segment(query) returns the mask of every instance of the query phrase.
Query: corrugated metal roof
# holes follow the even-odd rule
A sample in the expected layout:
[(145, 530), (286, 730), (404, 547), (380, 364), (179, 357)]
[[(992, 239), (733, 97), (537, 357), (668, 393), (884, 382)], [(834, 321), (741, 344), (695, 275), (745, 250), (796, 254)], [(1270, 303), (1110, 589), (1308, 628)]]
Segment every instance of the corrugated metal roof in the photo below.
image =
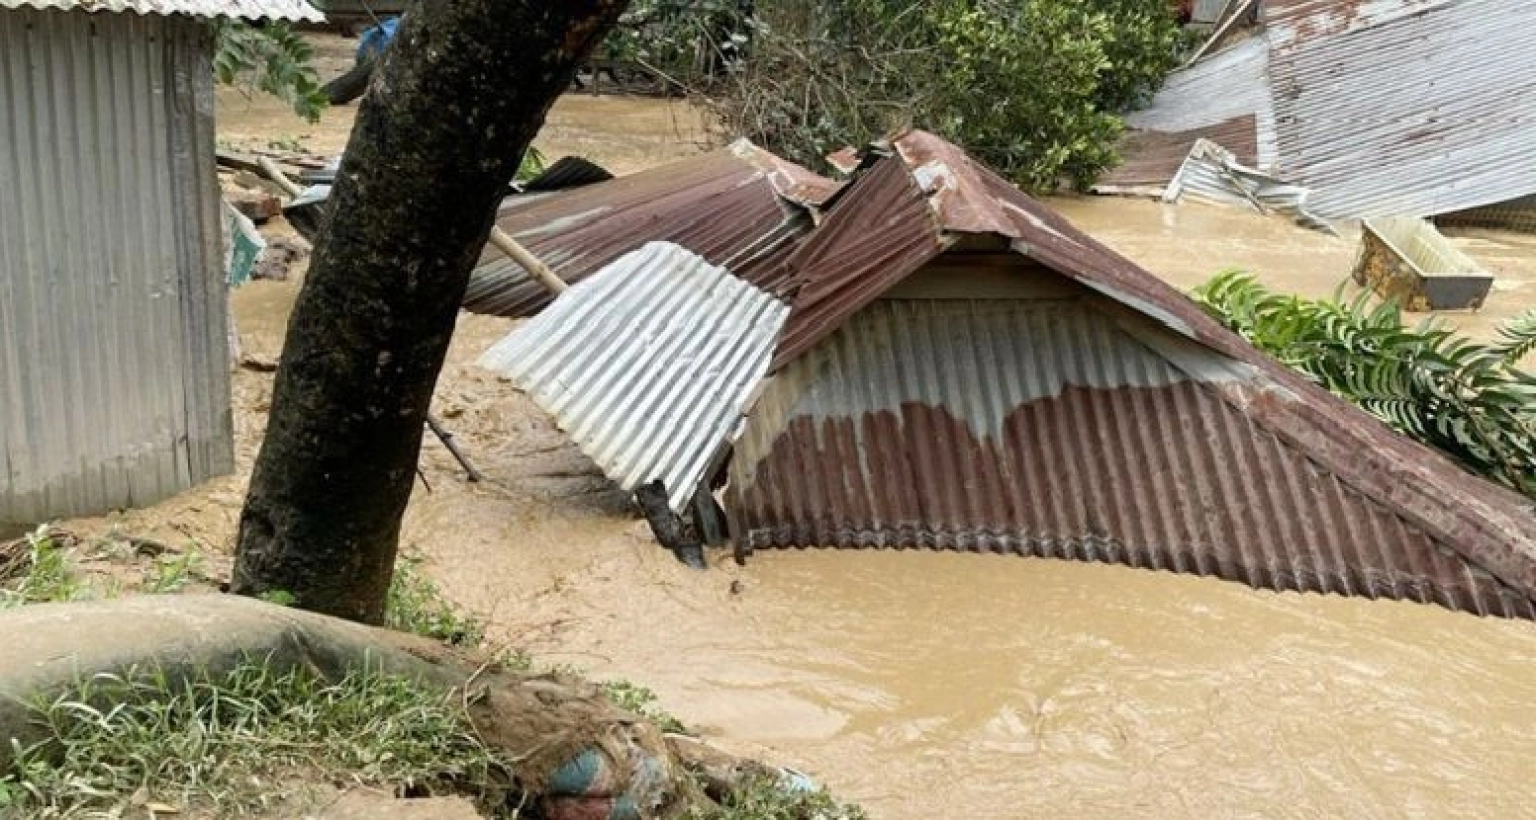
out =
[(1440, 543), (1421, 527), (1318, 465), (1306, 448), (1277, 434), (1213, 386), (1246, 379), (1221, 356), (1194, 347), (1152, 323), (1090, 296), (1076, 299), (876, 301), (772, 380), (762, 404), (781, 408), (766, 423), (756, 415), (737, 447), (728, 497), (733, 532), (749, 546), (917, 547), (1006, 552), (1106, 562), (1225, 578), (1259, 587), (1424, 601), (1481, 614), (1536, 617), (1530, 596), (1497, 580)]
[(1348, 219), (1395, 215), (1429, 216), (1512, 200), (1536, 192), (1536, 163), (1530, 162), (1530, 134), (1536, 126), (1536, 61), (1527, 58), (1528, 44), (1536, 29), (1536, 3), (1500, 0), (1274, 0), (1264, 3), (1265, 33), (1172, 74), (1147, 109), (1126, 118), (1132, 128), (1178, 133), (1253, 112), (1257, 117), (1260, 170), (1314, 191), (1309, 206), (1324, 219)]
[[(797, 278), (796, 312), (802, 310), (800, 294), (813, 293), (822, 279), (837, 285), (819, 290), (831, 296), (806, 301), (815, 321), (791, 314), (773, 369), (781, 371), (810, 350), (902, 278), (879, 270), (877, 288), (846, 280), (846, 270), (878, 270), (865, 257), (899, 247), (939, 249), (969, 236), (992, 236), (1008, 243), (1014, 252), (1085, 286), (1228, 359), (1232, 368), (1247, 370), (1250, 378), (1215, 378), (1204, 383), (1257, 427), (1304, 454), (1313, 466), (1421, 530), (1432, 540), (1517, 590), (1536, 591), (1536, 512), (1526, 498), (1467, 473), (1443, 456), (1391, 431), (1370, 415), (1338, 399), (1262, 353), (1219, 324), (1184, 295), (1086, 235), (994, 173), (974, 163), (956, 147), (928, 134), (913, 131), (893, 141), (895, 154), (876, 159), (832, 207), (824, 228), (839, 220), (869, 226), (867, 230), (814, 235), (788, 264)], [(893, 169), (905, 168), (927, 199), (933, 222), (893, 215), (911, 211), (912, 185), (900, 185)], [(920, 266), (915, 252), (898, 256), (902, 270)], [(860, 186), (890, 192), (884, 196), (859, 196)], [(937, 240), (908, 235), (921, 229), (938, 233)], [(1261, 460), (1244, 466), (1255, 473), (1268, 469)], [(814, 252), (816, 264), (803, 263)]]
[(548, 411), (586, 454), (627, 492), (658, 478), (665, 483), (673, 510), (682, 512), (713, 461), (736, 432), (750, 395), (764, 373), (788, 309), (783, 303), (680, 246), (656, 241), (624, 256), (570, 288), (546, 310), (493, 346), (481, 359), (482, 365), (507, 375)]
[(301, 22), (324, 22), (324, 14), (304, 0), (0, 0), (0, 9), (17, 9), (26, 8), (71, 11), (123, 13), (132, 12), (142, 15), (164, 15), (181, 14), (204, 18), (227, 17), (254, 20), (268, 19)]
[(1201, 138), (1195, 145), (1167, 186), (1161, 198), (1172, 203), (1187, 195), (1222, 204), (1249, 207), (1260, 213), (1279, 212), (1290, 216), (1304, 226), (1336, 233), (1333, 227), (1313, 213), (1307, 204), (1311, 194), (1310, 189), (1281, 182), (1269, 175), (1241, 163), (1233, 153), (1213, 142)]
[(1282, 176), (1315, 190), (1311, 205), (1324, 217), (1423, 216), (1487, 205), (1536, 192), (1536, 162), (1531, 161), (1532, 132), (1536, 130), (1536, 62), (1528, 54), (1536, 30), (1536, 3), (1499, 0), (1384, 1), (1319, 4), (1295, 2), (1272, 5), (1265, 14), (1273, 49), (1270, 77), (1277, 120)]
[(1125, 123), (1133, 129), (1169, 133), (1191, 132), (1214, 128), (1239, 118), (1254, 117), (1256, 162), (1261, 169), (1270, 169), (1278, 160), (1278, 152), (1274, 110), (1268, 87), (1269, 47), (1266, 37), (1258, 36), (1246, 40), (1170, 75), (1145, 109), (1127, 114)]
[(0, 527), (146, 505), (234, 468), (219, 199), (214, 153), (213, 88), (205, 25), (187, 18), (107, 14), (86, 26), (66, 15), (23, 9), (0, 13), (0, 361)]
[[(578, 282), (615, 259), (649, 241), (672, 241), (756, 284), (770, 287), (782, 262), (812, 225), (805, 207), (823, 203), (839, 189), (839, 184), (773, 156), (743, 140), (727, 148), (636, 174), (558, 194), (508, 199), (497, 221), (499, 226), (549, 265), (566, 283)], [(534, 315), (551, 301), (551, 295), (518, 266), (488, 246), (471, 278), (464, 306), (473, 312), (515, 317)]]
[(1256, 117), (1244, 115), (1208, 127), (1179, 132), (1128, 131), (1115, 148), (1123, 162), (1103, 175), (1092, 187), (1094, 192), (1113, 193), (1129, 190), (1161, 192), (1176, 175), (1198, 141), (1203, 139), (1220, 145), (1229, 150), (1245, 165), (1254, 166), (1257, 162)]

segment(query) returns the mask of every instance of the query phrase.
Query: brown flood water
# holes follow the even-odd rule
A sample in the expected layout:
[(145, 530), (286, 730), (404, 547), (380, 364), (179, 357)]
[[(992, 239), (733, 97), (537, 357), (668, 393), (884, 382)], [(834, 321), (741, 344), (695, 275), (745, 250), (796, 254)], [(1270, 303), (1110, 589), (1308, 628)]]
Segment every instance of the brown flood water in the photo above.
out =
[[(1000, 556), (880, 552), (765, 552), (740, 569), (726, 561), (702, 574), (676, 563), (543, 414), (505, 382), (474, 367), (474, 357), (513, 326), (504, 320), (464, 315), (434, 405), (490, 482), (466, 485), (444, 449), (429, 438), (421, 461), (431, 492), (419, 482), (405, 521), (403, 548), (427, 557), (426, 569), (456, 602), (492, 620), (494, 638), (603, 677), (624, 677), (654, 688), (666, 708), (726, 748), (801, 768), (880, 818), (1530, 817), (1536, 807), (1536, 624), (1474, 618), (1428, 606), (1252, 591), (1232, 583), (1115, 567)], [(1061, 199), (1052, 203), (1103, 240), (1185, 289), (1227, 265), (1252, 268), (1271, 284), (1314, 295), (1328, 294), (1349, 269), (1355, 244), (1232, 211), (1127, 200)], [(69, 526), (79, 530), (110, 526), (231, 549), (240, 496), (265, 422), (271, 375), (241, 371), (235, 376), (240, 473), (153, 508)], [(257, 355), (276, 354), (295, 284), (257, 282), (234, 295), (242, 342)], [(1456, 317), (1473, 332), (1533, 301), (1533, 243), (1505, 237), (1482, 239), (1507, 269), (1484, 315)], [(583, 102), (568, 135), (601, 131), (602, 104)]]

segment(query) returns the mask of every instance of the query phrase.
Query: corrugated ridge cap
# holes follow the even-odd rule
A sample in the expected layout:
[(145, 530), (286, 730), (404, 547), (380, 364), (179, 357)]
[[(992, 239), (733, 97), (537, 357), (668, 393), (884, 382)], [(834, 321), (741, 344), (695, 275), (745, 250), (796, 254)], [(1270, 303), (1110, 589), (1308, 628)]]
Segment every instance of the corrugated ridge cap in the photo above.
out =
[(276, 20), (294, 22), (324, 22), (325, 18), (322, 12), (304, 0), (0, 0), (0, 9), (31, 8), (45, 10), (121, 13), (131, 12), (143, 15), (167, 15), (182, 14), (205, 19), (227, 17), (251, 20)]

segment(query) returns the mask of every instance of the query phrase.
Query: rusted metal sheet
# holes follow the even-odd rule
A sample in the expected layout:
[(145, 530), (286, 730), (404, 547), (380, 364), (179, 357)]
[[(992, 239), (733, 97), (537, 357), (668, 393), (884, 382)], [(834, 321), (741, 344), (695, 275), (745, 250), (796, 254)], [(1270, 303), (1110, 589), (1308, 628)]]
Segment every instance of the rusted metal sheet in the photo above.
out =
[(1258, 587), (1431, 602), (1480, 614), (1536, 617), (1529, 593), (1499, 581), (1416, 523), (1317, 463), (1306, 445), (1278, 433), (1215, 386), (1263, 378), (1207, 350), (1194, 348), (1162, 327), (1092, 296), (1070, 301), (877, 300), (773, 379), (761, 402), (782, 408), (768, 430), (749, 431), (738, 444), (727, 501), (734, 534), (751, 548), (802, 546), (928, 548), (1002, 552), (1123, 564), (1224, 578)]
[(657, 479), (664, 481), (673, 511), (682, 512), (710, 466), (736, 432), (749, 397), (764, 373), (789, 307), (679, 245), (656, 241), (628, 254), (568, 289), (545, 311), (504, 338), (482, 356), (481, 365), (507, 375), (549, 413), (587, 455), (627, 492)]
[[(1253, 117), (1254, 131), (1252, 137), (1239, 141), (1229, 134), (1216, 141), (1238, 150), (1251, 141), (1255, 147), (1253, 161), (1259, 169), (1270, 170), (1279, 160), (1273, 107), (1268, 85), (1269, 45), (1265, 36), (1254, 36), (1175, 72), (1166, 79), (1163, 86), (1144, 109), (1127, 115), (1126, 122), (1131, 129), (1171, 134), (1193, 132), (1216, 128), (1242, 118)], [(1135, 154), (1122, 154), (1127, 162), (1136, 160)]]
[(212, 18), (225, 16), (250, 20), (279, 20), (299, 22), (324, 22), (324, 15), (306, 0), (0, 0), (0, 9), (32, 8), (90, 13), (101, 12), (131, 12), (143, 15), (164, 15), (183, 14), (195, 17)]
[[(498, 226), (552, 267), (568, 284), (578, 282), (617, 258), (649, 241), (669, 241), (684, 247), (760, 286), (772, 287), (781, 264), (813, 224), (806, 209), (820, 204), (838, 190), (838, 184), (776, 157), (742, 140), (728, 148), (629, 176), (561, 193), (508, 199), (498, 219)], [(515, 317), (534, 315), (550, 302), (550, 294), (524, 271), (493, 248), (487, 248), (471, 279), (464, 306), (473, 312)]]
[(220, 207), (214, 151), (214, 99), (209, 32), (205, 22), (182, 16), (120, 14), (90, 15), (24, 8), (0, 10), (0, 528), (149, 504), (234, 468)]
[(1495, 203), (1536, 192), (1536, 163), (1531, 162), (1531, 134), (1536, 125), (1536, 62), (1528, 58), (1530, 38), (1536, 30), (1536, 4), (1486, 0), (1378, 2), (1272, 4), (1265, 15), (1272, 47), (1271, 79), (1284, 177), (1315, 190), (1312, 205), (1324, 217), (1425, 216)]
[(1202, 139), (1218, 144), (1231, 151), (1240, 163), (1250, 166), (1258, 165), (1256, 118), (1252, 115), (1242, 115), (1207, 127), (1178, 132), (1130, 131), (1121, 140), (1116, 149), (1122, 160), (1119, 165), (1102, 176), (1091, 188), (1096, 193), (1145, 192), (1159, 197), (1179, 171), (1197, 142)]
[[(1536, 513), (1527, 499), (1465, 472), (1443, 456), (1400, 435), (1253, 348), (1165, 283), (1074, 228), (1065, 220), (939, 138), (912, 131), (896, 139), (882, 158), (866, 159), (866, 170), (833, 205), (823, 227), (841, 226), (839, 233), (816, 234), (786, 266), (793, 274), (794, 309), (773, 365), (776, 385), (802, 356), (814, 355), (834, 333), (914, 271), (974, 237), (991, 237), (1020, 255), (1197, 344), (1196, 351), (1169, 355), (1220, 402), (1306, 459), (1309, 465), (1399, 518), (1439, 546), (1524, 594), (1536, 589)], [(769, 402), (764, 417), (768, 432), (749, 429), (745, 439), (771, 439), (783, 406)], [(1272, 481), (1263, 459), (1242, 461), (1242, 482)], [(929, 222), (916, 218), (913, 188), (926, 200)], [(871, 376), (852, 372), (840, 381), (855, 391)], [(1342, 527), (1365, 527), (1363, 518), (1336, 521)], [(898, 473), (885, 477), (894, 483), (911, 482), (910, 476)], [(843, 452), (845, 458), (867, 458), (867, 450)], [(931, 481), (957, 481), (956, 475), (936, 475)], [(994, 373), (999, 383), (1011, 377), (1007, 370)], [(1086, 448), (1077, 457), (1103, 457)], [(1170, 487), (1169, 492), (1190, 492), (1189, 487)]]

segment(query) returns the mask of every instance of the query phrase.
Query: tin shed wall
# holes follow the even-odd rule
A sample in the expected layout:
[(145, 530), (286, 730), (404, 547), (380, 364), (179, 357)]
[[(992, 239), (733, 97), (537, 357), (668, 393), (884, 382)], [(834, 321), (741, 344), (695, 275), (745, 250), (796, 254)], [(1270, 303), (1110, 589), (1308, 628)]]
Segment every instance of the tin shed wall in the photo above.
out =
[(233, 468), (229, 377), (226, 358), (226, 305), (214, 146), (211, 46), (204, 22), (190, 18), (22, 9), (0, 12), (0, 527), (151, 503)]

